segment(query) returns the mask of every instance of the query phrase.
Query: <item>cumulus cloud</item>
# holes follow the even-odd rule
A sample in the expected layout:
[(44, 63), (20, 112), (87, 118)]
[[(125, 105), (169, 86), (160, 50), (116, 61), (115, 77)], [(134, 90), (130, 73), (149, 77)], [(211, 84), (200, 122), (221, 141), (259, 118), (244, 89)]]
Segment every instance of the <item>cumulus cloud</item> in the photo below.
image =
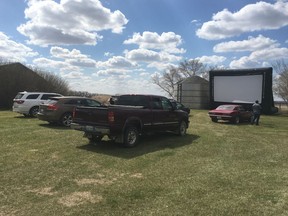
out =
[(205, 64), (218, 65), (216, 64), (223, 63), (226, 59), (226, 57), (222, 56), (213, 55), (211, 56), (203, 56), (195, 59)]
[(178, 46), (182, 45), (182, 39), (180, 35), (177, 35), (173, 32), (164, 32), (160, 35), (155, 32), (151, 32), (145, 31), (142, 35), (139, 33), (134, 33), (132, 37), (132, 38), (129, 39), (124, 41), (124, 44), (135, 44), (139, 45), (139, 48), (142, 49), (163, 50), (170, 53), (183, 53), (187, 52), (183, 49), (179, 49)]
[(264, 30), (278, 29), (288, 25), (288, 1), (278, 1), (273, 4), (261, 1), (254, 4), (249, 4), (242, 8), (240, 11), (233, 13), (225, 9), (213, 15), (212, 20), (204, 23), (201, 28), (196, 31), (197, 36), (204, 39), (211, 40), (215, 40), (222, 39), (238, 35), (242, 33), (249, 32)]
[(136, 62), (148, 62), (161, 61), (161, 58), (159, 53), (151, 50), (145, 49), (137, 49), (129, 51), (125, 54), (125, 55), (127, 59), (129, 59)]
[(157, 52), (152, 50), (146, 49), (133, 49), (135, 50), (127, 51), (125, 53), (125, 57), (130, 60), (136, 62), (140, 62), (149, 63), (149, 64), (159, 62), (163, 63), (168, 62), (170, 63), (181, 60), (182, 57), (171, 54), (163, 51), (161, 52)]
[(117, 10), (113, 12), (109, 9), (104, 7), (99, 0), (61, 0), (58, 4), (56, 1), (48, 0), (30, 0), (28, 3), (28, 7), (25, 11), (25, 18), (29, 20), (17, 28), (18, 31), (29, 38), (28, 43), (42, 46), (68, 44), (80, 44), (93, 45), (97, 44), (97, 41), (102, 39), (102, 37), (95, 32), (106, 30), (110, 30), (114, 33), (122, 33), (124, 26), (129, 22), (123, 14)]
[(248, 56), (245, 56), (239, 59), (235, 60), (230, 63), (230, 67), (233, 68), (245, 68), (259, 66), (263, 66), (262, 64), (266, 62), (270, 62), (276, 60), (283, 59), (287, 59), (288, 61), (288, 48), (277, 48), (278, 47), (275, 48), (260, 50), (253, 52)]
[(260, 50), (268, 48), (274, 48), (279, 46), (280, 44), (275, 40), (259, 35), (258, 37), (249, 37), (248, 40), (238, 41), (232, 41), (220, 43), (214, 46), (213, 50), (217, 53), (230, 52), (236, 52), (249, 51), (253, 51)]
[(137, 66), (137, 64), (132, 62), (126, 58), (121, 56), (115, 56), (104, 62), (99, 62), (97, 63), (97, 67), (112, 68), (132, 68)]
[(50, 52), (50, 54), (53, 56), (51, 57), (58, 58), (66, 60), (64, 61), (72, 65), (82, 67), (95, 67), (96, 65), (96, 61), (92, 59), (87, 55), (82, 54), (80, 50), (74, 49), (70, 51), (70, 50), (60, 47), (51, 47)]
[(92, 76), (97, 76), (95, 77), (104, 76), (112, 76), (123, 77), (121, 78), (126, 77), (130, 77), (130, 76), (126, 74), (132, 72), (126, 69), (122, 69), (110, 68), (111, 69), (106, 69), (100, 70), (92, 74)]
[(69, 72), (73, 71), (75, 72), (77, 71), (81, 71), (81, 70), (78, 66), (74, 66), (67, 62), (63, 61), (56, 61), (51, 59), (45, 58), (41, 57), (43, 58), (37, 58), (33, 60), (33, 63), (36, 67), (43, 68), (46, 70), (51, 69), (56, 70), (60, 70), (58, 71), (63, 72), (67, 71)]
[(0, 58), (7, 61), (12, 61), (26, 62), (26, 58), (30, 57), (34, 57), (38, 55), (38, 53), (33, 51), (32, 49), (20, 43), (18, 43), (12, 40), (7, 35), (2, 32), (0, 32)]

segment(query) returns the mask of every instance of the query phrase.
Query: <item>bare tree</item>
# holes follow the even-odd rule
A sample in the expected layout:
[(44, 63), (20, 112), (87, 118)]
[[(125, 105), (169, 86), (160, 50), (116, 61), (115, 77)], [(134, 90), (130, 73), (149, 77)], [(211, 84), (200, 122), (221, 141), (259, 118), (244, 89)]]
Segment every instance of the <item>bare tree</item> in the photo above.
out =
[(47, 72), (36, 68), (36, 70), (34, 67), (34, 70), (37, 74), (43, 78), (48, 82), (47, 86), (45, 86), (46, 90), (47, 91), (56, 92), (64, 95), (68, 95), (69, 91), (70, 91), (69, 87), (68, 82), (59, 76), (50, 72)]
[(152, 82), (157, 85), (163, 90), (171, 97), (174, 98), (174, 95), (177, 87), (177, 83), (184, 79), (183, 78), (176, 67), (171, 66), (166, 70), (164, 71), (162, 75), (157, 74), (153, 77), (152, 78)]
[(190, 59), (192, 60), (186, 60), (180, 63), (178, 69), (179, 67), (179, 72), (185, 76), (186, 78), (191, 77), (196, 75), (200, 75), (207, 71), (207, 69), (206, 65), (205, 65), (198, 60), (194, 59)]
[(178, 67), (175, 67), (171, 66), (160, 75), (158, 74), (156, 75), (152, 78), (152, 82), (157, 85), (163, 90), (171, 97), (173, 98), (175, 95), (177, 89), (177, 84), (187, 78), (192, 77), (197, 75), (201, 75), (204, 78), (208, 79), (208, 70), (206, 65), (202, 63), (198, 60), (192, 60), (194, 59), (190, 60), (186, 60), (180, 63)]
[(274, 80), (275, 83), (273, 88), (275, 93), (276, 94), (280, 97), (288, 104), (288, 63), (283, 60), (279, 61), (277, 61), (273, 66), (273, 67), (278, 75), (276, 77)]

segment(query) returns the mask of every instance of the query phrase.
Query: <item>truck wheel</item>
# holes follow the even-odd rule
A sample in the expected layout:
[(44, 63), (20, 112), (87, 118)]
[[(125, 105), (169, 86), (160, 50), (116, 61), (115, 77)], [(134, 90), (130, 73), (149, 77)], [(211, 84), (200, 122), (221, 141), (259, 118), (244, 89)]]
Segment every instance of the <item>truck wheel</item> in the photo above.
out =
[(186, 135), (187, 127), (187, 125), (185, 121), (181, 121), (179, 125), (178, 132), (177, 134), (180, 136), (182, 136)]
[(72, 114), (70, 113), (65, 113), (61, 118), (61, 123), (63, 126), (70, 127), (70, 126), (72, 122)]
[(37, 106), (35, 106), (31, 108), (29, 112), (30, 116), (35, 117), (37, 117), (37, 113), (39, 112), (39, 107)]
[(139, 140), (139, 133), (136, 127), (132, 126), (128, 127), (127, 127), (125, 131), (124, 138), (124, 146), (127, 147), (132, 147), (136, 146)]

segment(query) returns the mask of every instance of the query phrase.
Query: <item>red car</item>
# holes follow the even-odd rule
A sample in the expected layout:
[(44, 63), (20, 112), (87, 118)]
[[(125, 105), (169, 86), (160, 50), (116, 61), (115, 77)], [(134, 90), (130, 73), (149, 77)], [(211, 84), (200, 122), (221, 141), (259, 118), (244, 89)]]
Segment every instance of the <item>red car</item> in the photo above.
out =
[(234, 123), (237, 124), (240, 122), (247, 121), (251, 121), (251, 119), (253, 115), (251, 111), (246, 111), (242, 105), (221, 105), (216, 108), (217, 109), (211, 110), (208, 112), (209, 116), (213, 122), (217, 122), (219, 120), (229, 121)]

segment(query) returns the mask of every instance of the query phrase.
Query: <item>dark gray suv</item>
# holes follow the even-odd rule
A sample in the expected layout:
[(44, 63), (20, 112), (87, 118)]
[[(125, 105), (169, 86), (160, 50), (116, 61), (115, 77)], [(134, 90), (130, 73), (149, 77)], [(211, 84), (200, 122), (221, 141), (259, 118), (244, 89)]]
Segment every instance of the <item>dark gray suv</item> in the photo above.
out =
[(68, 96), (64, 96), (66, 97), (52, 97), (47, 103), (43, 104), (40, 105), (38, 115), (38, 119), (49, 122), (50, 123), (59, 123), (62, 125), (69, 127), (72, 121), (72, 117), (74, 109), (78, 106), (93, 107), (98, 107), (102, 104), (98, 101), (93, 99), (82, 97)]

